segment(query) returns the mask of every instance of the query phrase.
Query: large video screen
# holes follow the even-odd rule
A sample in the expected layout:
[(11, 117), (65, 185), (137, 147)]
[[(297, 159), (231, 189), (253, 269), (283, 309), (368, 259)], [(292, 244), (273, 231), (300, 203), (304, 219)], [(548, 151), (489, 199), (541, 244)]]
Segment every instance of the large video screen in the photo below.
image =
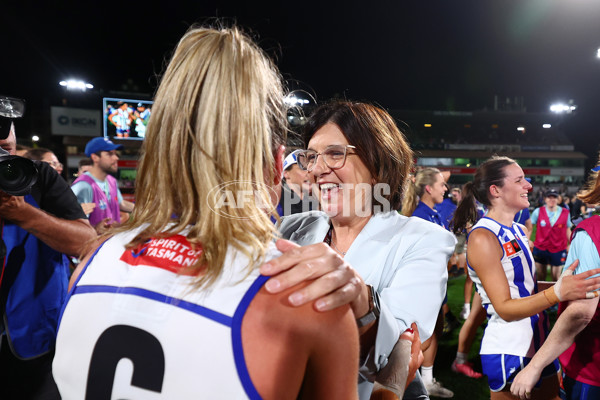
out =
[(151, 113), (152, 101), (118, 98), (103, 98), (103, 114), (104, 136), (113, 139), (123, 139), (144, 140), (146, 129)]

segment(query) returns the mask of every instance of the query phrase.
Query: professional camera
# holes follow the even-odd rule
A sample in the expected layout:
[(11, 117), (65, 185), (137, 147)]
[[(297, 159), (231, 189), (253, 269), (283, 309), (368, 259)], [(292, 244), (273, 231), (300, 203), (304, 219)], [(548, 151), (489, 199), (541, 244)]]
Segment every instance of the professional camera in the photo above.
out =
[[(36, 181), (38, 172), (34, 163), (30, 160), (22, 157), (11, 155), (4, 149), (0, 147), (0, 190), (14, 196), (22, 196), (28, 194)], [(23, 100), (0, 95), (0, 140), (4, 140), (8, 138), (13, 119), (22, 117), (25, 109), (25, 103)]]

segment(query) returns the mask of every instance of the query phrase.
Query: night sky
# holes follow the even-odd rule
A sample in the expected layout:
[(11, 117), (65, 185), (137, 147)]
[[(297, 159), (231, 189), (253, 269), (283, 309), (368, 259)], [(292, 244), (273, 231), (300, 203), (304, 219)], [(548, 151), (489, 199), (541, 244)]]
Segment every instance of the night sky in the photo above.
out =
[(153, 94), (165, 63), (180, 37), (192, 23), (214, 22), (216, 16), (227, 25), (234, 21), (257, 37), (261, 46), (274, 57), (290, 88), (307, 90), (321, 102), (333, 96), (375, 102), (388, 109), (410, 109), (470, 111), (493, 107), (494, 95), (502, 99), (522, 96), (529, 112), (546, 112), (552, 102), (573, 100), (578, 107), (576, 114), (570, 116), (567, 131), (578, 149), (592, 155), (598, 150), (600, 114), (600, 59), (595, 58), (600, 42), (600, 1), (589, 0), (357, 1), (333, 2), (322, 0), (318, 2), (278, 2), (274, 5), (249, 1), (88, 2), (58, 2), (6, 1), (0, 7), (0, 36), (2, 52), (0, 59), (0, 93), (27, 98), (30, 112), (56, 104), (64, 94), (57, 82), (70, 77), (78, 77), (94, 84), (96, 92), (123, 91)]

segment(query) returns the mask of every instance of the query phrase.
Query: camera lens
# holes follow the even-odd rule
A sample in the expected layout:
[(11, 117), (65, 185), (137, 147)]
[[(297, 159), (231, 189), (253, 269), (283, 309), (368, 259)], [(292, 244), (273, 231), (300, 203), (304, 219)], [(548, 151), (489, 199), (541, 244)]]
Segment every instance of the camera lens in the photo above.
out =
[(0, 189), (11, 195), (17, 196), (21, 196), (29, 193), (31, 188), (37, 179), (37, 169), (32, 161), (24, 158), (12, 156), (0, 156)]

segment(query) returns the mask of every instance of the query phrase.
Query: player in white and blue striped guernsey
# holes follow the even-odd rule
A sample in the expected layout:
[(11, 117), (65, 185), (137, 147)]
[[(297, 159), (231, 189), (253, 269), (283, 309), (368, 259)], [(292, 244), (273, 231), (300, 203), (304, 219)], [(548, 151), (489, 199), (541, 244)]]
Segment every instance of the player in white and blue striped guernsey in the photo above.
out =
[[(494, 156), (478, 168), (473, 181), (465, 186), (465, 196), (455, 212), (454, 226), (460, 229), (469, 227), (477, 219), (475, 199), (487, 206), (489, 212), (474, 225), (468, 237), (467, 257), (469, 273), (481, 297), (489, 319), (482, 341), (480, 353), (483, 371), (488, 378), (491, 392), (491, 399), (510, 398), (509, 385), (516, 374), (529, 362), (548, 334), (548, 321), (544, 310), (560, 301), (586, 298), (586, 293), (598, 286), (593, 280), (584, 281), (590, 274), (582, 276), (564, 275), (556, 284), (542, 291), (535, 277), (535, 267), (525, 227), (514, 222), (514, 216), (522, 209), (529, 206), (528, 192), (532, 185), (525, 179), (522, 169), (511, 158)], [(558, 399), (558, 363), (555, 359), (542, 373), (542, 378), (533, 392), (533, 399)], [(576, 262), (569, 269), (575, 269)]]

